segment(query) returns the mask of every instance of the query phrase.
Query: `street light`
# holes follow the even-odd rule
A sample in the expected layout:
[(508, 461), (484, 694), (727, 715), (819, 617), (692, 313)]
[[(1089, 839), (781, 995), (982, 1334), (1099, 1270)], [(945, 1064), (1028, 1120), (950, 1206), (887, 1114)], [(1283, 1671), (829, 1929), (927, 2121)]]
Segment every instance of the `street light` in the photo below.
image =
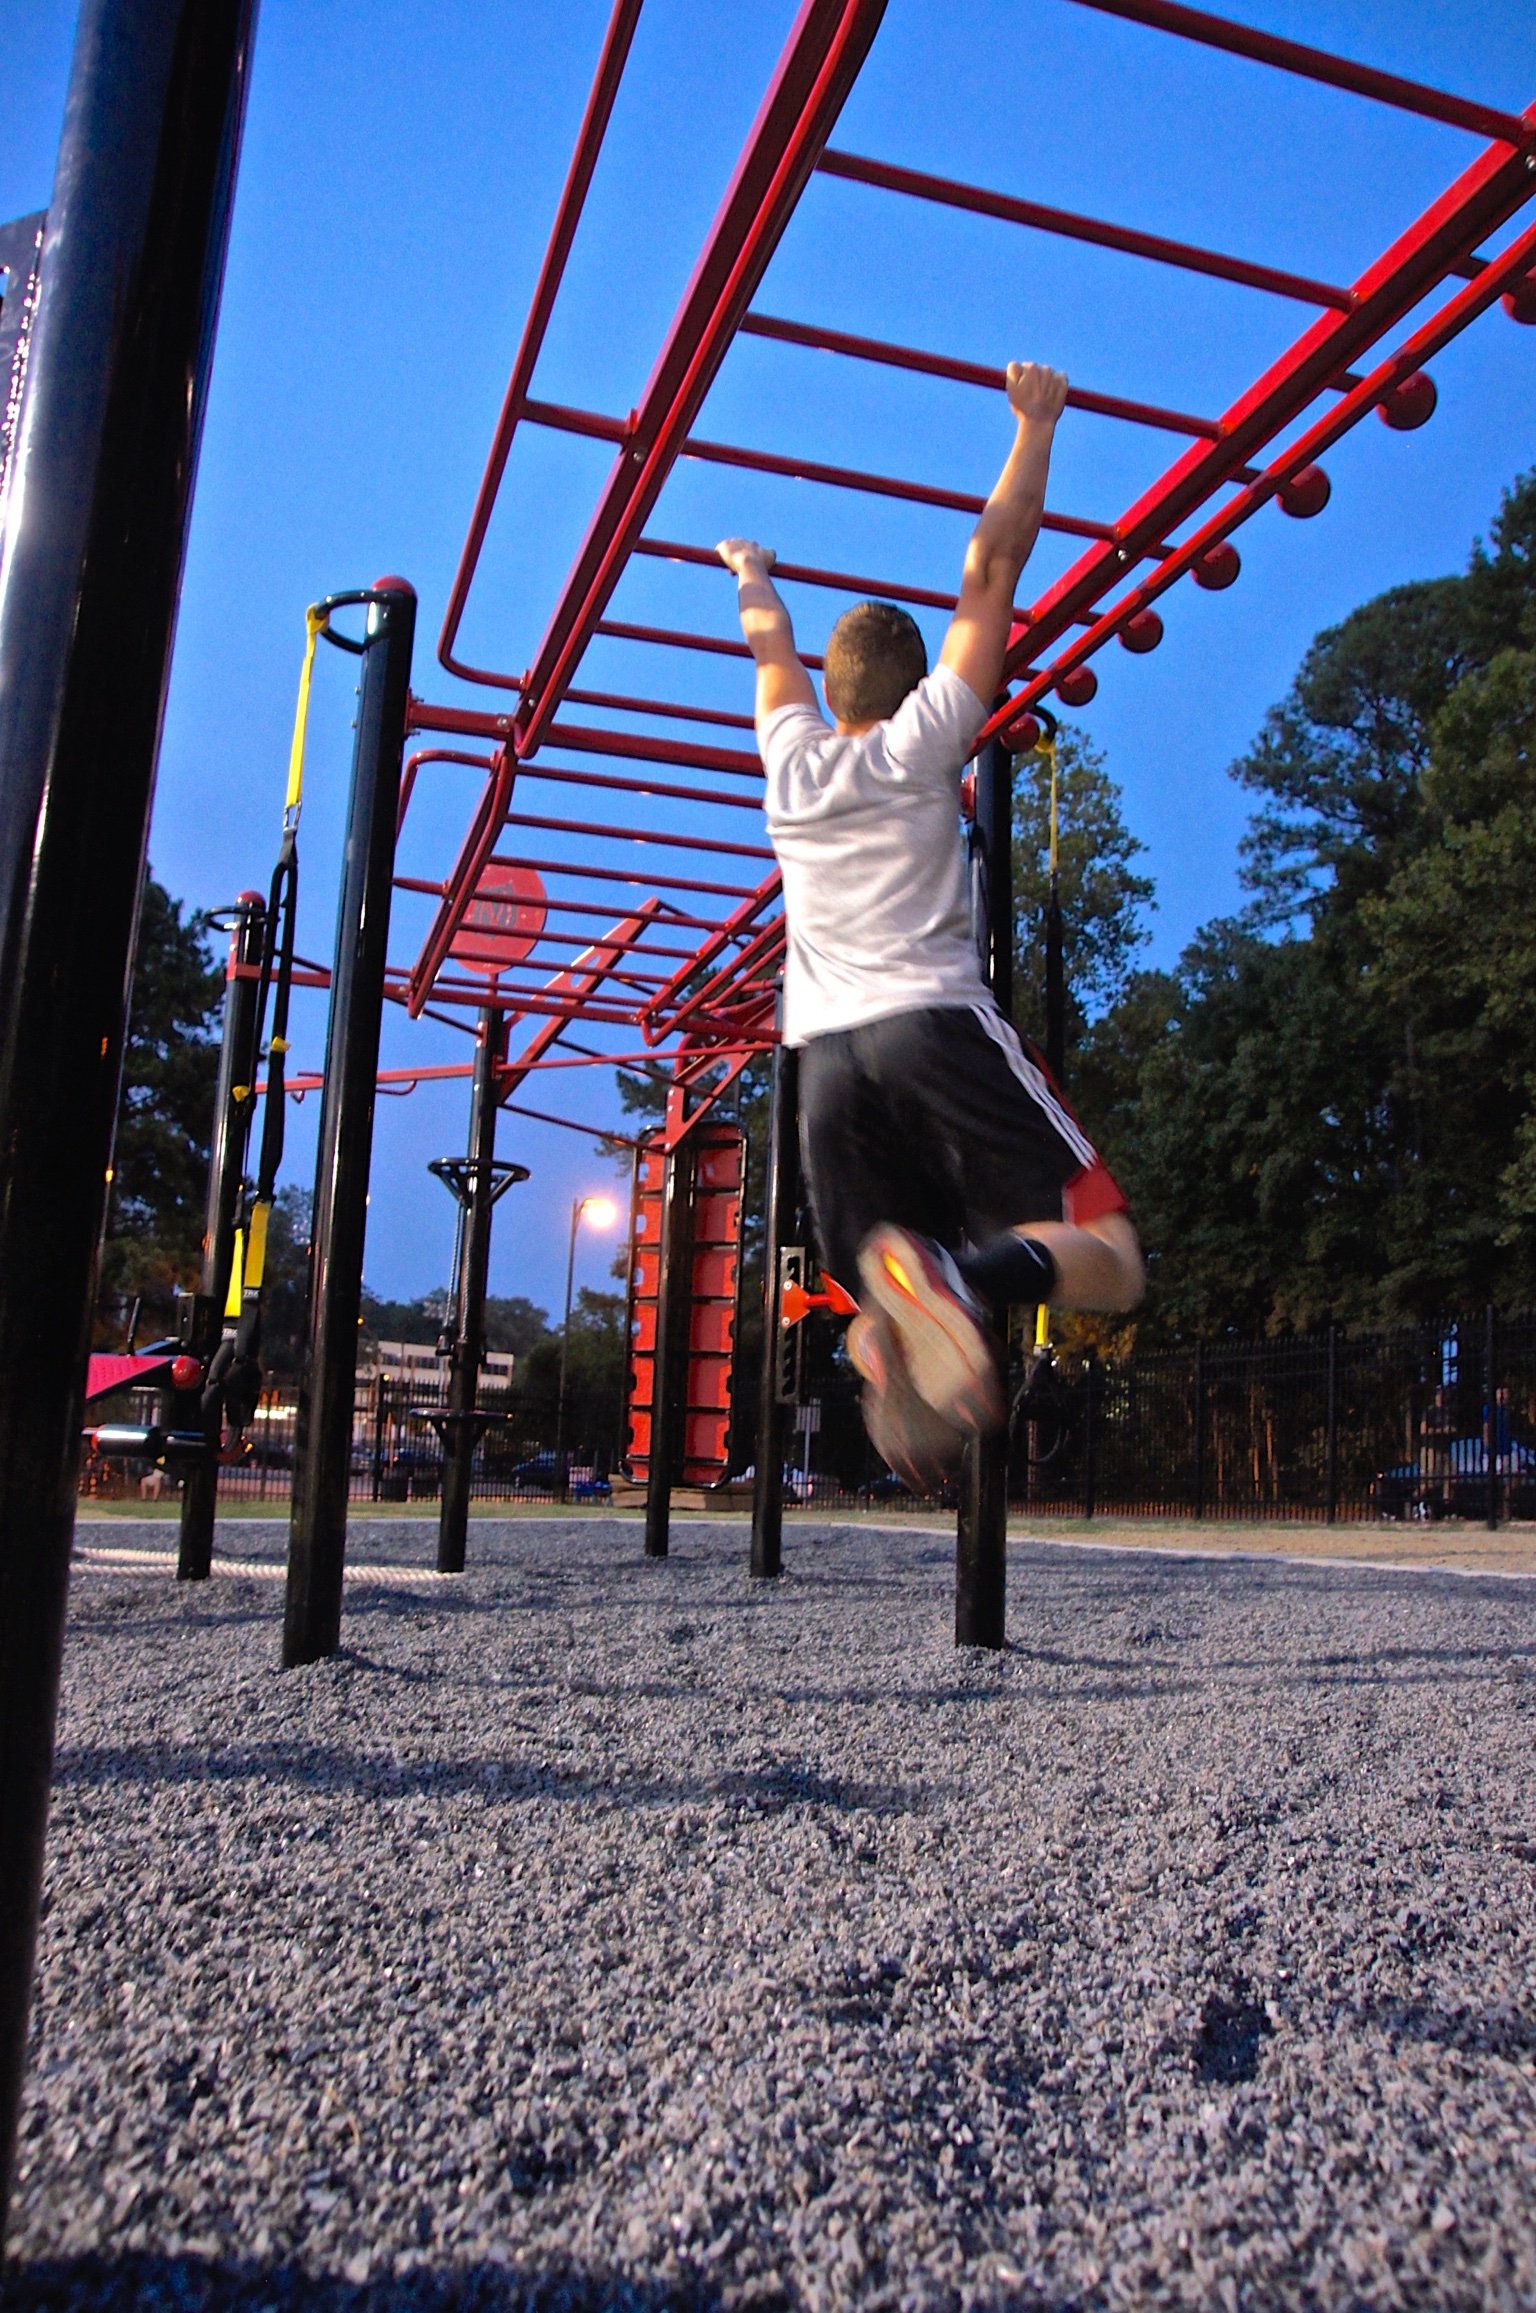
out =
[(558, 1499), (568, 1500), (569, 1477), (564, 1446), (564, 1422), (576, 1239), (583, 1214), (595, 1229), (604, 1230), (613, 1226), (618, 1217), (617, 1207), (611, 1198), (600, 1195), (589, 1195), (573, 1200), (569, 1238), (564, 1320), (561, 1339), (555, 1454)]

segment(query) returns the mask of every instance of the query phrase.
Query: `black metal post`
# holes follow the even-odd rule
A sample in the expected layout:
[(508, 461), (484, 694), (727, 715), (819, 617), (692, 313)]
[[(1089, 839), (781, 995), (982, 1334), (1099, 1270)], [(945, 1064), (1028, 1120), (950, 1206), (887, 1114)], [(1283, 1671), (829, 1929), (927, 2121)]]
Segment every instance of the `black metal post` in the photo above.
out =
[[(646, 1508), (645, 1555), (658, 1558), (668, 1555), (671, 1495), (683, 1461), (685, 1439), (688, 1342), (691, 1313), (693, 1143), (690, 1139), (666, 1154), (660, 1219), (655, 1355)], [(679, 1095), (669, 1100), (668, 1128), (683, 1120)]]
[(1085, 1360), (1084, 1379), (1083, 1502), (1084, 1520), (1092, 1520), (1096, 1513), (1096, 1467), (1098, 1392), (1098, 1367), (1096, 1355), (1090, 1349)]
[(1205, 1506), (1205, 1399), (1203, 1345), (1197, 1341), (1194, 1352), (1193, 1383), (1193, 1444), (1194, 1488), (1193, 1517), (1198, 1520), (1203, 1518)]
[[(956, 1644), (1001, 1648), (1006, 1644), (1006, 1542), (1009, 1439), (1006, 1427), (990, 1437), (973, 1440), (967, 1447), (960, 1480), (956, 1570), (955, 1624)], [(1005, 1016), (1011, 1016), (1013, 969), (1012, 836), (1012, 756), (995, 741), (976, 758), (975, 836), (980, 849), (985, 908), (983, 963), (996, 1002)], [(1006, 1343), (1008, 1311), (996, 1312), (998, 1331)]]
[(984, 748), (976, 758), (975, 831), (980, 850), (984, 887), (984, 925), (981, 930), (983, 968), (998, 1008), (1011, 1019), (1013, 999), (1014, 940), (1012, 878), (1013, 756), (996, 740)]
[[(1006, 1428), (990, 1437), (972, 1439), (966, 1449), (960, 1477), (955, 1590), (955, 1643), (1000, 1650), (1006, 1643), (1006, 1548), (1008, 1436)], [(993, 1315), (999, 1334), (1006, 1338), (1008, 1310), (1000, 1307)]]
[(1337, 1521), (1337, 1324), (1330, 1324), (1328, 1335), (1326, 1382), (1325, 1492), (1325, 1522), (1331, 1526)]
[(10, 2182), (30, 1995), (89, 1341), (154, 773), (241, 133), (254, 0), (85, 0), (80, 13), (13, 468), (0, 588), (0, 1412), (0, 2223)]
[(486, 1007), (479, 1018), (459, 1245), (460, 1257), (455, 1285), (456, 1337), (450, 1355), (437, 1564), (439, 1572), (461, 1572), (465, 1567), (473, 1460), (482, 1425), (477, 1418), (478, 1383), (485, 1350), (485, 1307), (494, 1205), (499, 1194), (495, 1153), (499, 1090), (497, 1075), (505, 1054), (506, 1024), (503, 1012)]
[(786, 1410), (781, 1390), (780, 1252), (794, 1231), (799, 1198), (798, 1095), (799, 1052), (780, 1044), (774, 1049), (764, 1198), (763, 1267), (763, 1329), (760, 1361), (750, 1564), (752, 1578), (775, 1578), (782, 1572), (782, 1508)]
[(1496, 1311), (1491, 1302), (1486, 1306), (1484, 1356), (1485, 1402), (1484, 1427), (1486, 1494), (1485, 1526), (1487, 1531), (1494, 1532), (1498, 1528), (1500, 1498), (1498, 1468), (1499, 1428), (1496, 1388)]
[(331, 992), (312, 1224), (308, 1345), (300, 1390), (282, 1658), (288, 1668), (332, 1654), (338, 1646), (353, 1430), (356, 1359), (376, 1081), (399, 790), (416, 602), (407, 581), (388, 577), (372, 589), (362, 658), (348, 823)]
[(1052, 870), (1050, 878), (1045, 920), (1045, 1057), (1051, 1076), (1059, 1085), (1065, 1081), (1065, 1012), (1064, 935), (1058, 873)]
[[(205, 1367), (219, 1344), (231, 1279), (241, 1189), (255, 1099), (258, 980), (237, 975), (236, 966), (259, 967), (266, 919), (265, 901), (261, 893), (245, 892), (236, 904), (226, 988), (200, 1274), (186, 1335), (186, 1349)], [(206, 1458), (185, 1468), (179, 1536), (178, 1580), (206, 1580), (211, 1570), (218, 1478), (218, 1428), (215, 1414)]]

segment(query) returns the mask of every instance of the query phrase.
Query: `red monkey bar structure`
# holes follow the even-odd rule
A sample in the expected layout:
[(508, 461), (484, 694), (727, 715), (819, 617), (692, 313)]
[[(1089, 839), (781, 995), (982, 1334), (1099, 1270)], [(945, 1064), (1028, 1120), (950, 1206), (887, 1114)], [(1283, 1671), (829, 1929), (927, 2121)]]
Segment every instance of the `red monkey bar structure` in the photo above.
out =
[[(1033, 746), (1037, 701), (1083, 707), (1097, 690), (1094, 657), (1112, 641), (1143, 655), (1163, 640), (1163, 602), (1184, 578), (1218, 591), (1240, 577), (1236, 532), (1272, 500), (1290, 518), (1315, 518), (1331, 496), (1325, 457), (1372, 410), (1393, 430), (1417, 429), (1436, 409), (1433, 356), (1496, 302), (1518, 323), (1536, 322), (1536, 222), (1519, 223), (1536, 190), (1536, 106), (1514, 115), (1165, 0), (1042, 0), (1043, 5), (1083, 7), (1464, 133), (1470, 149), (1463, 169), (1354, 282), (1333, 282), (831, 145), (839, 114), (879, 31), (885, 0), (804, 0), (637, 404), (628, 414), (566, 405), (536, 394), (537, 373), (640, 18), (640, 0), (616, 0), (448, 602), (437, 653), (446, 672), (502, 696), (481, 708), (410, 701), (408, 729), (432, 739), (406, 766), (402, 822), (419, 765), (443, 761), (479, 768), (484, 782), (456, 858), (439, 879), (399, 875), (396, 888), (432, 905), (415, 963), (392, 973), (390, 992), (418, 1016), (430, 1006), (492, 1004), (536, 1022), (531, 1044), (504, 1069), (509, 1093), (535, 1069), (648, 1061), (672, 1086), (658, 1145), (673, 1153), (752, 1056), (770, 1048), (784, 936), (778, 879), (763, 833), (751, 717), (635, 675), (617, 690), (601, 674), (619, 644), (631, 665), (747, 659), (722, 582), (718, 627), (654, 618), (658, 568), (720, 570), (709, 540), (688, 539), (662, 505), (678, 467), (714, 466), (813, 486), (775, 540), (781, 582), (835, 598), (874, 595), (942, 613), (953, 597), (900, 575), (851, 573), (820, 558), (806, 509), (847, 505), (847, 494), (974, 518), (993, 471), (978, 471), (970, 491), (797, 454), (792, 392), (773, 399), (787, 439), (768, 448), (719, 439), (703, 425), (705, 405), (738, 339), (830, 355), (854, 394), (868, 367), (997, 393), (1002, 368), (767, 312), (756, 303), (771, 260), (814, 173), (856, 189), (853, 198), (936, 207), (1200, 275), (1305, 314), (1299, 333), (1236, 399), (1203, 415), (1073, 382), (1071, 409), (1172, 443), (1171, 462), (1118, 514), (1052, 505), (1043, 527), (1080, 551), (1015, 617), (1001, 702), (980, 744)], [(613, 454), (569, 569), (521, 672), (473, 663), (459, 638), (517, 439), (530, 427), (610, 446)], [(514, 891), (528, 900), (515, 959), (488, 979), (473, 963), (475, 922)], [(653, 1499), (649, 1547), (665, 1548), (665, 1494)], [(652, 1422), (652, 1475), (671, 1450)], [(623, 600), (644, 573), (643, 603)]]
[[(426, 921), (416, 958), (387, 972), (385, 992), (417, 1016), (458, 1008), (528, 1023), (493, 1073), (503, 1103), (537, 1071), (643, 1064), (668, 1084), (665, 1119), (647, 1157), (694, 1177), (699, 1122), (754, 1056), (771, 1050), (784, 935), (779, 883), (761, 819), (761, 771), (748, 712), (749, 659), (711, 540), (687, 535), (699, 468), (804, 485), (774, 536), (779, 580), (835, 613), (845, 599), (873, 595), (943, 614), (954, 598), (911, 575), (850, 571), (818, 544), (858, 500), (949, 518), (979, 515), (1001, 443), (992, 443), (970, 489), (808, 457), (795, 448), (794, 362), (816, 352), (821, 382), (845, 380), (852, 408), (871, 369), (965, 394), (1002, 389), (1002, 367), (763, 309), (770, 264), (814, 175), (841, 185), (844, 199), (973, 218), (1202, 277), (1299, 319), (1299, 332), (1226, 407), (1172, 408), (1148, 385), (1134, 396), (1075, 379), (1068, 406), (1170, 455), (1123, 511), (1051, 504), (1042, 524), (1061, 570), (1016, 611), (1000, 701), (979, 741), (978, 764), (1035, 744), (1046, 700), (1078, 709), (1097, 691), (1096, 656), (1113, 640), (1136, 656), (1156, 649), (1179, 581), (1218, 592), (1241, 576), (1236, 533), (1272, 500), (1291, 519), (1316, 518), (1331, 496), (1326, 457), (1372, 410), (1396, 432), (1421, 427), (1436, 410), (1433, 357), (1491, 305), (1536, 322), (1536, 221), (1521, 219), (1536, 194), (1536, 106), (1516, 115), (1163, 0), (1034, 0), (1040, 8), (1083, 8), (1457, 131), (1469, 141), (1462, 170), (1354, 281), (1339, 283), (832, 145), (840, 113), (879, 32), (885, 0), (804, 0), (634, 408), (623, 414), (543, 398), (538, 374), (640, 19), (641, 0), (616, 0), (448, 600), (437, 653), (445, 672), (492, 695), (483, 706), (409, 698), (398, 819), (417, 864), (427, 835), (409, 822), (423, 782), (477, 770), (482, 782), (456, 856), (432, 873), (395, 873), (394, 892)], [(612, 451), (569, 567), (520, 672), (476, 663), (460, 639), (515, 450), (531, 428)], [(718, 438), (705, 407), (741, 339), (758, 365), (783, 361), (771, 447)], [(661, 1387), (640, 1450), (652, 1483), (648, 1547), (664, 1549), (668, 1468), (681, 1467)], [(699, 570), (718, 574), (719, 621), (704, 627), (680, 605), (698, 600)], [(683, 1322), (662, 1292), (655, 1317), (664, 1374)], [(976, 833), (981, 854), (1006, 853), (1006, 804)], [(697, 687), (639, 670), (704, 662), (714, 679)], [(740, 669), (739, 704), (719, 705), (720, 659)], [(665, 1235), (675, 1197), (658, 1177), (656, 1210)], [(994, 981), (1007, 986), (994, 920), (988, 942)], [(391, 1071), (398, 1082), (472, 1070)]]
[[(821, 351), (846, 364), (851, 389), (863, 364), (995, 391), (1002, 369), (764, 313), (753, 302), (813, 171), (883, 199), (939, 206), (1190, 271), (1311, 311), (1299, 335), (1228, 408), (1203, 416), (1074, 384), (1071, 408), (1177, 439), (1177, 453), (1148, 489), (1114, 518), (1052, 507), (1044, 528), (1081, 543), (1081, 554), (1018, 615), (1008, 659), (1009, 695), (985, 735), (1029, 742), (1028, 708), (1039, 699), (1083, 706), (1097, 688), (1093, 657), (1113, 639), (1140, 653), (1162, 640), (1161, 601), (1186, 575), (1210, 590), (1231, 585), (1241, 569), (1233, 534), (1272, 499), (1293, 518), (1317, 515), (1330, 496), (1323, 456), (1372, 410), (1397, 430), (1422, 425), (1436, 406), (1427, 364), (1459, 331), (1500, 300), (1515, 320), (1536, 321), (1536, 223), (1487, 252), (1536, 192), (1536, 105), (1518, 116), (1162, 0), (1065, 0), (1463, 131), (1474, 148), (1463, 170), (1354, 283), (1337, 284), (831, 146), (838, 115), (879, 30), (884, 0), (805, 0), (635, 409), (619, 415), (538, 399), (537, 370), (640, 16), (640, 0), (616, 0), (448, 603), (437, 654), (447, 672), (507, 696), (484, 710), (411, 701), (412, 731), (461, 742), (416, 756), (478, 766), (485, 782), (457, 857), (440, 881), (401, 876), (398, 887), (434, 902), (417, 960), (391, 980), (408, 1007), (486, 1002), (486, 978), (461, 967), (465, 918), (515, 872), (544, 890), (543, 927), (494, 986), (494, 1002), (538, 1018), (535, 1046), (508, 1071), (649, 1056), (696, 1094), (676, 1109), (683, 1130), (754, 1052), (769, 1047), (782, 934), (777, 881), (758, 815), (760, 774), (746, 713), (636, 690), (601, 689), (583, 671), (594, 644), (625, 643), (633, 654), (746, 658), (723, 583), (719, 632), (620, 616), (625, 578), (640, 563), (719, 568), (710, 545), (650, 529), (680, 460), (973, 516), (991, 473), (970, 492), (715, 439), (694, 430), (738, 337)], [(502, 672), (466, 658), (459, 635), (518, 433), (532, 426), (611, 445), (615, 455), (526, 669)], [(952, 598), (927, 586), (828, 567), (797, 540), (781, 540), (780, 580), (843, 598), (869, 594), (943, 611)], [(553, 1050), (579, 1024), (601, 1048)]]

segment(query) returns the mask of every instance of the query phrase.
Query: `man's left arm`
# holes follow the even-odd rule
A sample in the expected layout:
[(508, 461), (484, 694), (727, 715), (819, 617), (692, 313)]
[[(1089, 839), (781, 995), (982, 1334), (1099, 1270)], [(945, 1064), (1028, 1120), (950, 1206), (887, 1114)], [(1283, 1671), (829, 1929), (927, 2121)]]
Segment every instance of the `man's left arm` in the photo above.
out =
[(959, 675), (989, 710), (1000, 683), (1013, 614), (1014, 588), (1040, 529), (1055, 426), (1066, 400), (1067, 378), (1043, 365), (1008, 363), (1007, 396), (1017, 422), (1016, 442), (979, 520), (967, 551), (957, 607), (941, 653), (941, 662)]
[(789, 705), (804, 705), (819, 710), (812, 680), (796, 653), (791, 616), (768, 576), (775, 556), (752, 540), (733, 538), (721, 542), (716, 552), (738, 578), (738, 606), (743, 632), (757, 667), (755, 716), (759, 729), (773, 713)]

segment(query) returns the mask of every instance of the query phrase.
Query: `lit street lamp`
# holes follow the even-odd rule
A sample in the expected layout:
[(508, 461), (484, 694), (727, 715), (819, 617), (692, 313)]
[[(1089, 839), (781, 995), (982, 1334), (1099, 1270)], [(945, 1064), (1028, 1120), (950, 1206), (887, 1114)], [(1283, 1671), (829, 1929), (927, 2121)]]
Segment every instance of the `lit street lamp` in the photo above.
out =
[(568, 1500), (569, 1476), (564, 1444), (565, 1409), (576, 1240), (582, 1216), (586, 1215), (594, 1229), (603, 1230), (612, 1227), (618, 1217), (617, 1208), (612, 1199), (602, 1195), (591, 1195), (573, 1200), (569, 1238), (564, 1318), (561, 1340), (555, 1455), (558, 1499)]

